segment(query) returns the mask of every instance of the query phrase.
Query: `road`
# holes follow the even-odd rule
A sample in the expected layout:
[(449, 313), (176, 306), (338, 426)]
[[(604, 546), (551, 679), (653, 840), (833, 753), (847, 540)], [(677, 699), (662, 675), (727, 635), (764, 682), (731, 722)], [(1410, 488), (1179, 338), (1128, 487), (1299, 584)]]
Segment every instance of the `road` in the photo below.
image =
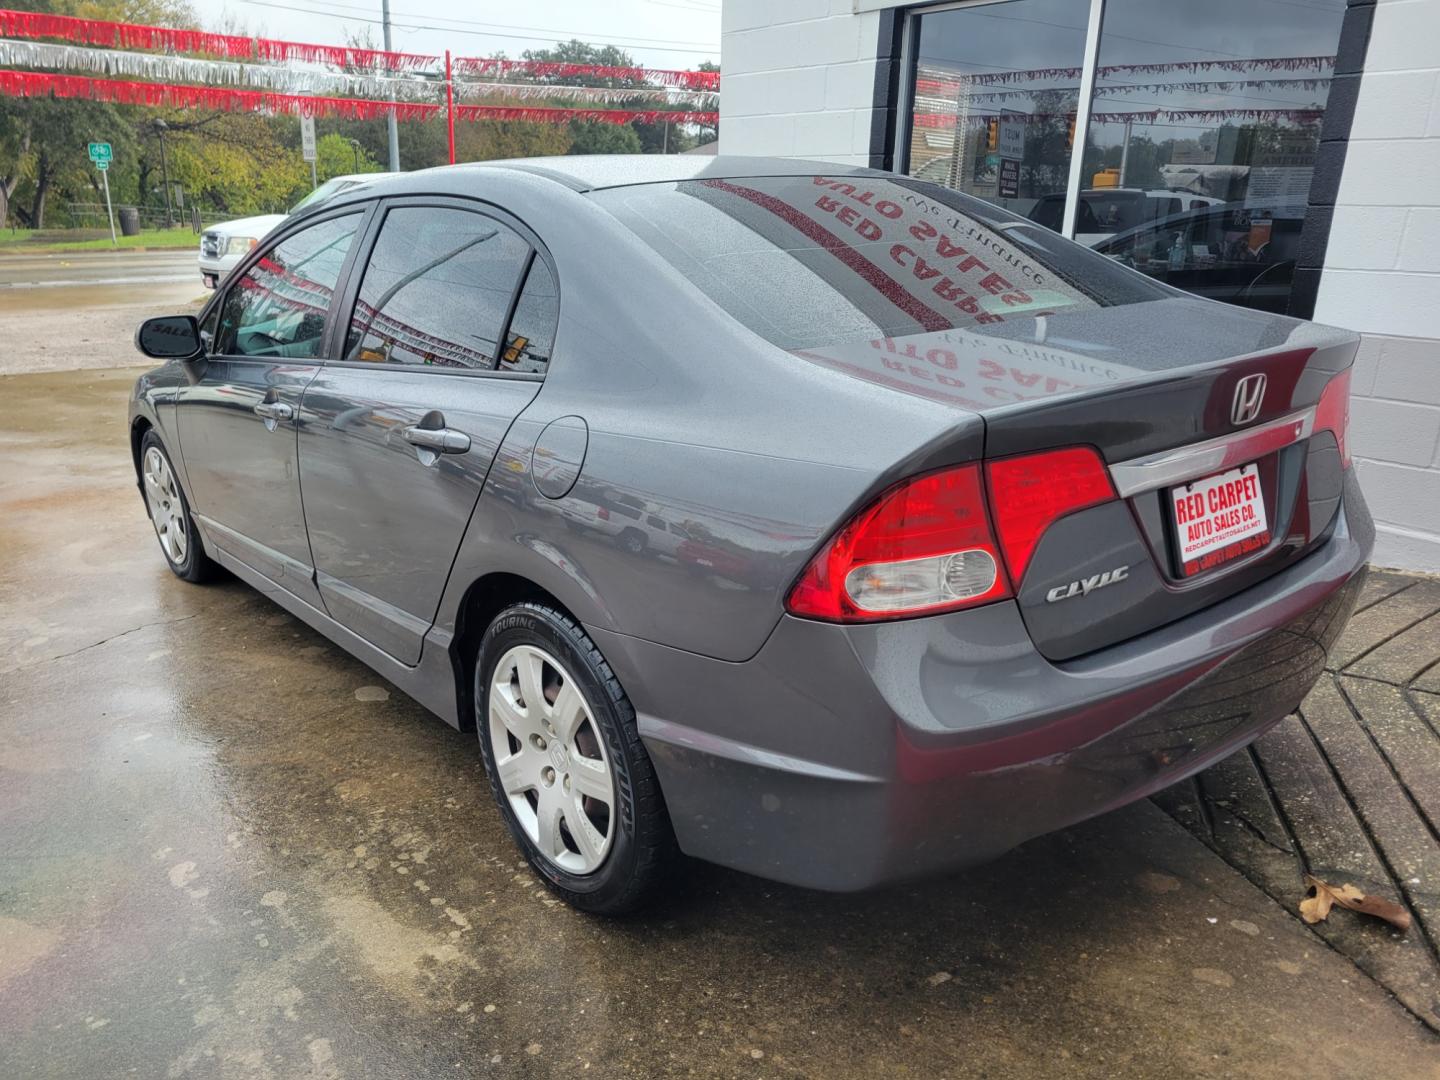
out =
[(0, 325), (5, 326), (5, 348), (0, 351), (0, 375), (30, 372), (104, 368), (135, 364), (138, 360), (132, 342), (135, 325), (150, 315), (196, 310), (207, 293), (198, 276), (195, 250), (139, 252), (92, 252), (57, 254), (0, 254)]
[[(262, 596), (232, 579), (197, 588), (168, 573), (136, 489), (123, 408), (134, 370), (44, 373), (0, 379), (0, 813), (0, 1077), (296, 1077), (395, 1080), (487, 1076), (1070, 1078), (1440, 1077), (1437, 1039), (1382, 987), (1295, 918), (1298, 876), (1278, 904), (1149, 801), (1040, 840), (969, 873), (862, 896), (819, 895), (697, 865), (657, 911), (622, 922), (586, 918), (555, 902), (521, 860), (489, 796), (474, 733), (456, 732)], [(1424, 952), (1422, 935), (1404, 945), (1383, 925), (1363, 928), (1370, 953)]]

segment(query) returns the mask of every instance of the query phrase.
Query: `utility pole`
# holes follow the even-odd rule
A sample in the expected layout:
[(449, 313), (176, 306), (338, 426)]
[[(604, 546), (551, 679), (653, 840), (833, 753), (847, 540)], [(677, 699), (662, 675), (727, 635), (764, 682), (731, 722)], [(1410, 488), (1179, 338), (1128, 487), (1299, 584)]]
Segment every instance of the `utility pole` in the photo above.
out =
[(1122, 146), (1122, 153), (1119, 168), (1118, 187), (1122, 188), (1125, 186), (1132, 129), (1132, 120), (1126, 120), (1124, 127), (1124, 134)]
[(163, 118), (158, 117), (153, 120), (153, 125), (158, 137), (162, 161), (162, 181), (164, 189), (166, 209), (165, 225), (167, 229), (173, 227), (173, 215), (168, 174), (168, 166), (165, 146), (164, 135), (168, 126)]
[[(398, 128), (395, 112), (392, 108), (387, 119), (389, 171), (394, 172), (401, 171), (398, 138)], [(383, 48), (388, 52), (392, 51), (392, 35), (389, 0), (382, 0)], [(392, 104), (395, 100), (393, 84), (389, 91), (389, 98)]]

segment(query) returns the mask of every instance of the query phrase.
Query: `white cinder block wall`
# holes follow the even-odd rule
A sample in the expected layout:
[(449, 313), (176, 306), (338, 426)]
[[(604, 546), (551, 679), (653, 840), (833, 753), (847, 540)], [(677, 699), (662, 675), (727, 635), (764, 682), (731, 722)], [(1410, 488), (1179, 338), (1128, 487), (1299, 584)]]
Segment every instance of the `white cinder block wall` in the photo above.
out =
[[(1440, 0), (1378, 0), (1315, 311), (1315, 320), (1361, 330), (1365, 336), (1353, 381), (1352, 444), (1363, 488), (1378, 525), (1376, 564), (1440, 572)], [(900, 0), (723, 0), (721, 134), (725, 153), (807, 157), (855, 165), (869, 164), (880, 8)]]
[(1315, 320), (1362, 331), (1364, 339), (1352, 383), (1351, 443), (1364, 492), (1378, 526), (1374, 563), (1440, 572), (1440, 0), (1378, 0), (1314, 312)]
[(852, 0), (723, 0), (722, 37), (721, 147), (724, 153), (804, 157), (854, 165), (868, 165), (880, 13), (873, 11), (855, 14)]

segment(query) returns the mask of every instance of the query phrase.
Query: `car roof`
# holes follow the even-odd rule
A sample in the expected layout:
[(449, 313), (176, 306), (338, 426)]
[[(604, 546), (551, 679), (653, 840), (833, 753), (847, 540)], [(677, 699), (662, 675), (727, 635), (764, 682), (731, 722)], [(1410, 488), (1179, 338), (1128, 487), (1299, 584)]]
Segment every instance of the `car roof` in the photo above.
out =
[(709, 157), (677, 154), (639, 155), (583, 155), (506, 159), (453, 166), (455, 171), (504, 169), (522, 171), (549, 178), (579, 192), (643, 184), (702, 179), (769, 176), (842, 175), (887, 175), (872, 169), (799, 159), (719, 154)]

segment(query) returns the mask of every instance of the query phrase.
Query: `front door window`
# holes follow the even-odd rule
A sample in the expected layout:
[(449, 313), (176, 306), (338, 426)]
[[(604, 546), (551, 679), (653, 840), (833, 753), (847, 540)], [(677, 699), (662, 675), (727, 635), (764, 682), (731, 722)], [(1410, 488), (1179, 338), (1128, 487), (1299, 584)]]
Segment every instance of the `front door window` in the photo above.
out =
[(222, 355), (294, 359), (319, 358), (329, 309), (345, 259), (363, 216), (358, 212), (318, 223), (291, 235), (268, 251), (230, 287), (221, 312), (215, 351)]

